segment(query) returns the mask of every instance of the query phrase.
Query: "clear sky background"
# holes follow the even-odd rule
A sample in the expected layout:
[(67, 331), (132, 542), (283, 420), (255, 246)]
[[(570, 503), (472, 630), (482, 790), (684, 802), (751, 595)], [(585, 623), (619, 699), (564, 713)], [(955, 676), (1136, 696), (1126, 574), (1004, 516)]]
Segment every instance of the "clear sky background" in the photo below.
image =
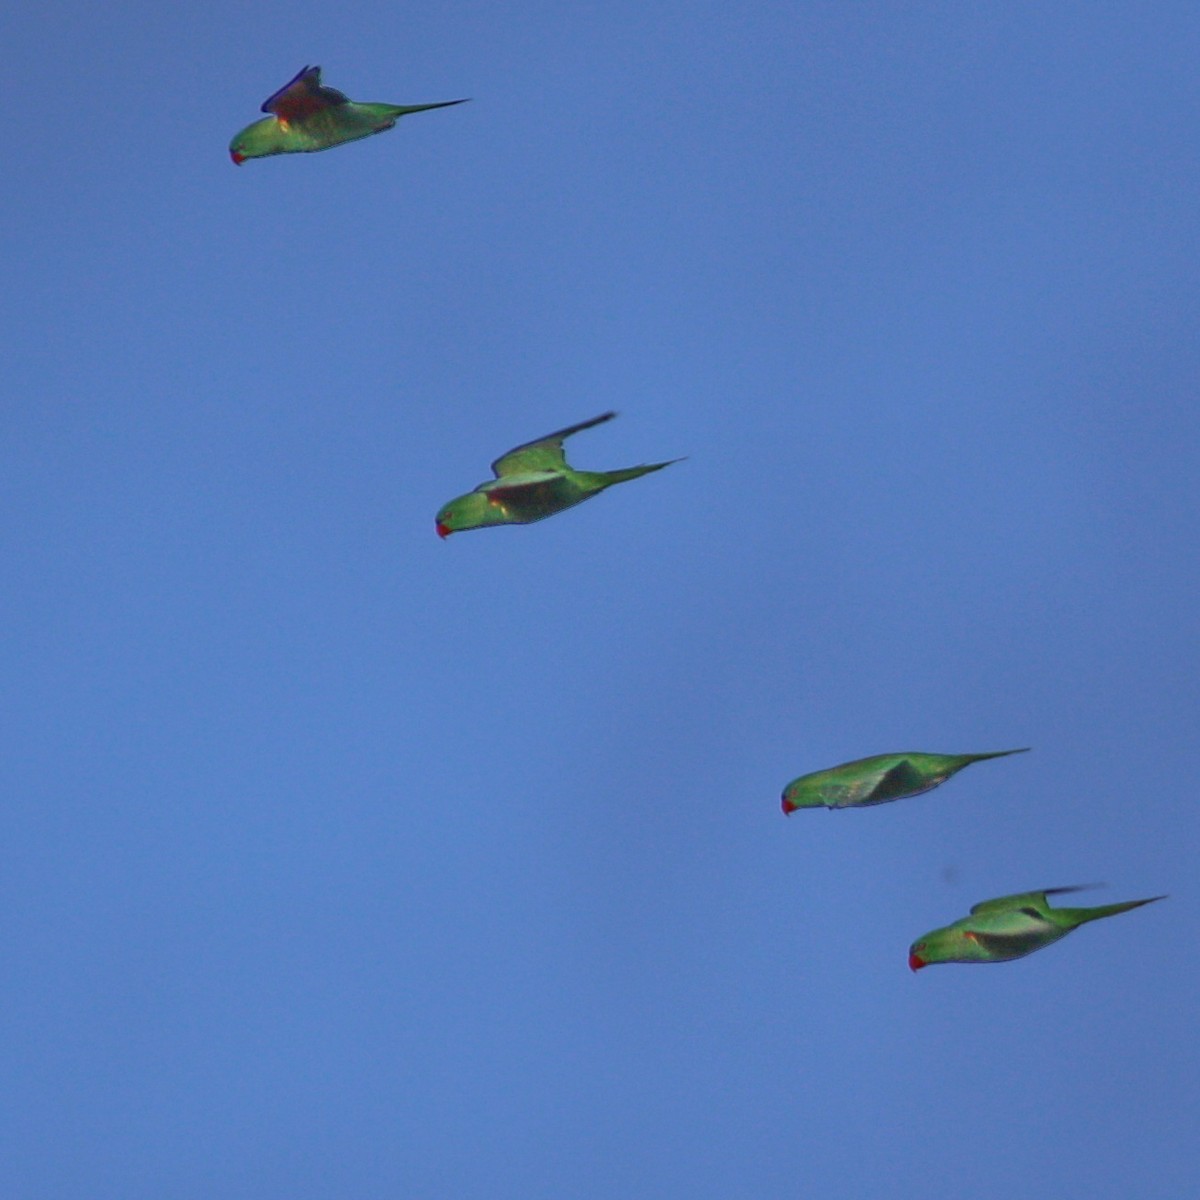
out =
[[(108, 5), (46, 2), (0, 18), (5, 57), (0, 688), (0, 1193), (8, 1200), (635, 1197), (1172, 1198), (1188, 1195), (1197, 1174), (1197, 397), (1200, 390), (1200, 10), (1192, 3), (757, 3)], [(511, 446), (615, 407), (622, 417), (570, 443), (576, 466), (606, 468), (687, 455), (686, 461), (541, 524), (436, 539), (433, 514)], [(1012, 965), (906, 970), (908, 943), (984, 898), (1030, 888), (1102, 881), (1085, 903), (1172, 894)], [(267, 96), (309, 62), (356, 100), (474, 100), (331, 152), (231, 165), (225, 147)], [(972, 768), (935, 793), (871, 810), (781, 815), (778, 793), (796, 775), (885, 750), (982, 751), (1027, 745), (1033, 753)]]

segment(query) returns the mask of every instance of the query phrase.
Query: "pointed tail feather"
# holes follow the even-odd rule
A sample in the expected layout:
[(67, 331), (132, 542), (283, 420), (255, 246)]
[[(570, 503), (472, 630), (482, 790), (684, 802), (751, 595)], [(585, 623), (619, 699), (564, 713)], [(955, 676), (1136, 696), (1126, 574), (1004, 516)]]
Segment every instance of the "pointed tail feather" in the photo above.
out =
[(642, 476), (662, 469), (685, 459), (681, 458), (663, 462), (597, 473), (604, 476), (606, 486), (638, 478)]
[(988, 752), (966, 756), (973, 762), (980, 761), (1022, 753), (1029, 752), (1031, 748), (1026, 747), (1009, 750), (996, 752)]
[(1078, 926), (1090, 921), (1123, 913), (1166, 898), (1166, 894), (1153, 897), (1108, 905), (1081, 909), (1053, 910), (1059, 912), (1066, 912), (1071, 914)]
[(467, 102), (471, 98), (464, 98), (458, 100), (410, 106), (390, 105), (385, 106), (397, 117), (414, 113), (456, 105)]

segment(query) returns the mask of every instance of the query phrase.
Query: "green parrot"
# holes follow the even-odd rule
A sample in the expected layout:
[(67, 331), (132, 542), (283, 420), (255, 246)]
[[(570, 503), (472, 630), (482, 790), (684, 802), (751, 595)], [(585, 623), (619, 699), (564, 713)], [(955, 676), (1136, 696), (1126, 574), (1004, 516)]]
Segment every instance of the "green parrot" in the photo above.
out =
[(782, 795), (782, 810), (786, 816), (800, 808), (826, 807), (830, 809), (874, 805), (918, 794), (933, 789), (971, 763), (997, 757), (1026, 752), (1029, 747), (1005, 751), (956, 755), (908, 752), (872, 756), (799, 777), (786, 786)]
[(341, 92), (321, 85), (321, 68), (313, 66), (302, 69), (295, 77), (263, 103), (261, 110), (271, 115), (250, 125), (234, 137), (229, 148), (232, 161), (238, 165), (247, 159), (287, 153), (320, 151), (393, 128), (399, 116), (459, 104), (466, 100), (411, 106), (352, 102)]
[(601, 472), (577, 471), (566, 464), (563, 443), (568, 436), (608, 421), (617, 415), (611, 411), (510, 450), (491, 465), (496, 478), (447, 503), (436, 515), (436, 531), (443, 539), (453, 532), (505, 524), (527, 524), (555, 514), (591, 498), (612, 485), (659, 470), (679, 460)]
[(909, 953), (909, 966), (914, 972), (930, 964), (950, 962), (1001, 962), (1023, 957), (1060, 939), (1079, 926), (1093, 920), (1111, 916), (1166, 898), (1162, 896), (1088, 908), (1050, 908), (1047, 896), (1084, 890), (1079, 887), (1060, 887), (1037, 892), (1017, 894), (984, 901), (975, 905), (968, 916), (946, 927), (934, 930), (912, 944)]

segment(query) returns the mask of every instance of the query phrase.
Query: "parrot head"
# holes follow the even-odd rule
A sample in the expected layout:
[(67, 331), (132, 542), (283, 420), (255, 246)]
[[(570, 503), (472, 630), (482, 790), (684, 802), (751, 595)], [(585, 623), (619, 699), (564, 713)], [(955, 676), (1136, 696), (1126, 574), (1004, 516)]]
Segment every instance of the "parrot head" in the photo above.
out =
[(978, 951), (979, 947), (962, 931), (951, 926), (928, 933), (911, 945), (909, 952), (909, 967), (914, 972), (931, 964), (977, 960), (985, 960), (981, 953), (972, 954), (972, 950)]
[(1006, 954), (986, 945), (974, 928), (964, 928), (962, 922), (930, 932), (911, 945), (909, 955), (909, 966), (914, 972), (930, 964), (953, 962), (961, 963), (1002, 961), (1020, 954)]
[(241, 165), (246, 159), (254, 156), (254, 149), (251, 143), (251, 130), (255, 127), (251, 126), (241, 132), (234, 137), (229, 146), (229, 153), (234, 165)]
[(818, 788), (812, 786), (803, 779), (793, 781), (784, 791), (781, 800), (782, 812), (787, 815), (802, 808), (824, 807), (825, 803)]
[(444, 539), (454, 532), (471, 529), (490, 524), (504, 523), (505, 519), (504, 514), (496, 507), (490, 504), (486, 496), (478, 492), (471, 492), (457, 498), (444, 505), (435, 518), (437, 534)]
[(289, 148), (289, 134), (285, 124), (273, 116), (253, 123), (236, 134), (229, 144), (230, 157), (236, 166), (249, 159), (269, 156), (286, 152)]

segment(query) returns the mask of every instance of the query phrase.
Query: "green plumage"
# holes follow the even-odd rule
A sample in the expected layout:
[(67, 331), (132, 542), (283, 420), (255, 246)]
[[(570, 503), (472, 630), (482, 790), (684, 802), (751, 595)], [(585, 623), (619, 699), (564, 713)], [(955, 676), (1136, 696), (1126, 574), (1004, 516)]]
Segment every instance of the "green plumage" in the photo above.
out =
[(617, 414), (610, 412), (510, 450), (492, 464), (494, 479), (481, 484), (472, 491), (447, 503), (436, 515), (436, 530), (444, 538), (454, 532), (494, 525), (531, 523), (555, 514), (591, 498), (611, 486), (664, 468), (677, 460), (602, 472), (577, 471), (566, 464), (563, 442), (569, 436), (612, 419)]
[(262, 105), (262, 110), (271, 115), (250, 125), (235, 136), (230, 145), (230, 155), (236, 165), (247, 159), (283, 154), (320, 151), (390, 129), (402, 115), (464, 103), (460, 100), (413, 106), (351, 102), (342, 92), (320, 85), (320, 67), (306, 67)]
[(1046, 897), (1083, 890), (1078, 887), (1063, 887), (1001, 897), (976, 904), (968, 916), (948, 926), (932, 931), (912, 944), (909, 953), (909, 966), (914, 971), (931, 964), (951, 962), (1002, 962), (1022, 957), (1053, 943), (1087, 922), (1119, 914), (1165, 898), (1161, 896), (1094, 907), (1052, 908)]
[(784, 813), (789, 814), (799, 808), (827, 808), (860, 807), (883, 803), (918, 794), (934, 788), (971, 763), (1026, 752), (1026, 748), (1005, 751), (955, 755), (909, 752), (873, 756), (802, 776), (794, 780), (783, 790), (782, 803)]

